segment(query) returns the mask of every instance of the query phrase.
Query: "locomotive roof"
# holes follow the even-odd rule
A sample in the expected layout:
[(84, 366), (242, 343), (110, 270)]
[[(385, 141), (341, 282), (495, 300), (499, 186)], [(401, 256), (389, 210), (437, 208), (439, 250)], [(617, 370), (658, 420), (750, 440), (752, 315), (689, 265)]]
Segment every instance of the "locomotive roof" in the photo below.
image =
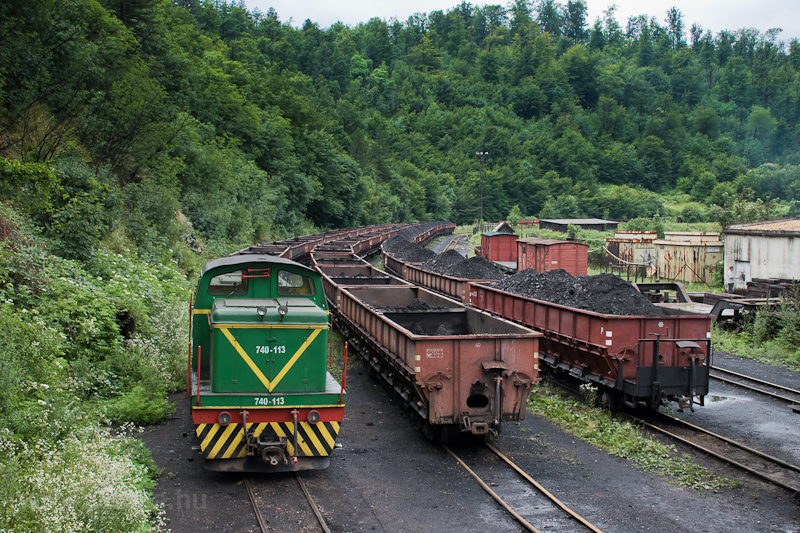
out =
[(289, 259), (284, 258), (267, 254), (243, 254), (239, 255), (227, 256), (209, 262), (205, 264), (202, 270), (201, 276), (207, 272), (218, 267), (240, 265), (250, 263), (265, 263), (283, 265), (289, 265), (307, 270), (313, 272), (313, 270), (306, 266)]

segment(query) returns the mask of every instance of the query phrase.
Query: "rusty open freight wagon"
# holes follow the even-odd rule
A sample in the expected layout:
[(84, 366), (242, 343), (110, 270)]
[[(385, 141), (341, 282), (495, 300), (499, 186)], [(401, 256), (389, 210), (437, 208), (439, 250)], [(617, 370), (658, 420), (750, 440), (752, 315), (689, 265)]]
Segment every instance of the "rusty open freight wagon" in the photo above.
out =
[(359, 350), (380, 376), (404, 398), (407, 404), (424, 418), (428, 430), (446, 434), (452, 430), (480, 435), (494, 434), (499, 431), (501, 421), (516, 421), (524, 418), (527, 396), (538, 376), (538, 344), (541, 334), (514, 323), (465, 306), (421, 288), (406, 286), (380, 286), (358, 287), (340, 287), (337, 314), (338, 325), (351, 337), (357, 337)]
[(419, 264), (407, 263), (405, 265), (403, 279), (413, 284), (424, 287), (458, 300), (465, 304), (469, 302), (469, 287), (471, 283), (499, 281), (502, 276), (498, 271), (498, 278), (494, 280), (479, 279), (481, 280), (459, 278), (442, 274), (421, 268)]
[(480, 284), (471, 284), (469, 291), (470, 305), (532, 328), (545, 334), (540, 343), (541, 361), (551, 368), (565, 370), (578, 377), (600, 386), (599, 396), (604, 404), (613, 407), (621, 400), (632, 406), (642, 400), (652, 407), (674, 400), (681, 407), (690, 407), (695, 403), (704, 404), (704, 396), (708, 394), (709, 370), (711, 365), (710, 316), (666, 309), (667, 316), (621, 316), (604, 314), (567, 307), (506, 292)]
[(379, 270), (367, 263), (359, 265), (347, 264), (336, 264), (330, 265), (318, 264), (314, 267), (321, 273), (323, 286), (329, 305), (333, 309), (338, 308), (341, 301), (340, 291), (342, 287), (357, 286), (385, 286), (389, 285), (400, 286), (411, 286), (406, 282)]

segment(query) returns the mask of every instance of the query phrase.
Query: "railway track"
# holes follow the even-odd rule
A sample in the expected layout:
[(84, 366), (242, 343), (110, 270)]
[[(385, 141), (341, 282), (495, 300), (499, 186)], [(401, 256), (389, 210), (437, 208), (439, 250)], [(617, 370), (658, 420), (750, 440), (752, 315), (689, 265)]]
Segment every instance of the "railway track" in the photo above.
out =
[(468, 246), (468, 237), (464, 235), (457, 235), (452, 237), (443, 250), (443, 252), (451, 249), (455, 250), (460, 246)]
[(467, 450), (461, 450), (461, 457), (447, 446), (442, 446), (481, 486), (488, 493), (526, 530), (535, 533), (539, 533), (537, 526), (548, 532), (563, 532), (590, 531), (594, 533), (602, 533), (599, 529), (587, 521), (560, 501), (491, 444), (486, 443), (484, 447), (477, 447)]
[(800, 493), (800, 467), (750, 447), (737, 441), (697, 426), (675, 417), (658, 412), (651, 412), (650, 422), (630, 415), (632, 419), (651, 429), (702, 452), (771, 484), (784, 488), (796, 495)]
[[(797, 495), (800, 495), (800, 466), (792, 464), (736, 441), (659, 411), (648, 411), (650, 421), (628, 414), (624, 415), (638, 423), (692, 448), (707, 454), (720, 461), (769, 483), (783, 488)], [(558, 381), (551, 382), (574, 395), (580, 395), (578, 390)]]
[[(302, 479), (300, 473), (294, 472), (293, 476), (299, 488), (309, 505), (319, 527), (315, 528), (313, 519), (302, 520), (299, 524), (296, 517), (292, 517), (294, 522), (292, 525), (296, 531), (321, 531), (325, 533), (332, 533), (324, 518)], [(254, 510), (256, 521), (262, 533), (273, 532), (280, 530), (269, 525), (269, 521), (264, 518), (258, 496), (249, 475), (245, 475), (243, 478), (250, 502)], [(293, 501), (301, 501), (299, 497)], [(300, 525), (305, 522), (305, 526)], [(288, 480), (288, 476), (284, 481)]]
[(794, 389), (728, 370), (712, 365), (710, 377), (721, 382), (752, 391), (783, 401), (788, 402), (796, 407), (800, 405), (800, 390)]

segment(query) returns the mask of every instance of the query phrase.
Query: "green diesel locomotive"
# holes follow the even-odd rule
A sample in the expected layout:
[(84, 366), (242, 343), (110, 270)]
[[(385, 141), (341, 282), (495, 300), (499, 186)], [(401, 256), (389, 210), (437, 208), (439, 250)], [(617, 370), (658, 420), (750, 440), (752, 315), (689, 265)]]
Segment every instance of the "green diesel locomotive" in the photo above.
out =
[(204, 266), (192, 303), (191, 316), (191, 344), (187, 376), (187, 393), (191, 401), (192, 416), (206, 468), (210, 470), (276, 472), (324, 468), (328, 466), (343, 417), (345, 401), (344, 389), (328, 371), (330, 330), (328, 309), (319, 274), (295, 261), (264, 254), (240, 254), (211, 261)]

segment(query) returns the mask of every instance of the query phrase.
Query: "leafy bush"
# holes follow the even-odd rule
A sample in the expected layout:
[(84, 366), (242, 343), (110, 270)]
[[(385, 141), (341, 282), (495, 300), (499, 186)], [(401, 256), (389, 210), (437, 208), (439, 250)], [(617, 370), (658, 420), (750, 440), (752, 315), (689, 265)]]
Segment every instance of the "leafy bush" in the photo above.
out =
[(51, 208), (51, 198), (60, 188), (59, 177), (51, 165), (36, 163), (26, 163), (0, 156), (0, 197), (11, 201), (24, 213), (31, 215), (47, 211)]
[[(148, 494), (157, 473), (141, 444), (129, 435), (115, 435), (100, 427), (102, 413), (118, 422), (155, 423), (174, 413), (174, 408), (164, 396), (182, 383), (188, 330), (185, 277), (172, 266), (145, 264), (123, 246), (117, 255), (101, 247), (87, 265), (48, 254), (41, 240), (6, 205), (0, 204), (0, 226), (4, 240), (0, 241), (0, 364), (0, 474), (0, 530), (48, 531), (151, 531), (164, 524), (152, 519), (155, 509)], [(117, 315), (122, 312), (136, 318), (137, 330), (125, 341), (121, 335)]]
[(704, 209), (699, 203), (692, 202), (685, 205), (682, 209), (681, 214), (681, 218), (683, 222), (691, 223), (704, 221), (705, 217)]
[(160, 423), (175, 413), (175, 406), (167, 400), (163, 393), (152, 392), (141, 386), (137, 386), (125, 395), (109, 403), (106, 415), (110, 420), (119, 423), (130, 423), (141, 425)]
[(51, 239), (53, 252), (63, 257), (78, 260), (92, 255), (102, 239), (108, 235), (118, 221), (121, 201), (119, 189), (116, 183), (116, 178), (105, 169), (96, 170), (89, 167), (82, 162), (69, 159), (60, 162), (57, 167), (61, 183), (60, 193), (53, 201), (53, 212), (40, 215), (37, 219), (46, 227), (46, 233)]

